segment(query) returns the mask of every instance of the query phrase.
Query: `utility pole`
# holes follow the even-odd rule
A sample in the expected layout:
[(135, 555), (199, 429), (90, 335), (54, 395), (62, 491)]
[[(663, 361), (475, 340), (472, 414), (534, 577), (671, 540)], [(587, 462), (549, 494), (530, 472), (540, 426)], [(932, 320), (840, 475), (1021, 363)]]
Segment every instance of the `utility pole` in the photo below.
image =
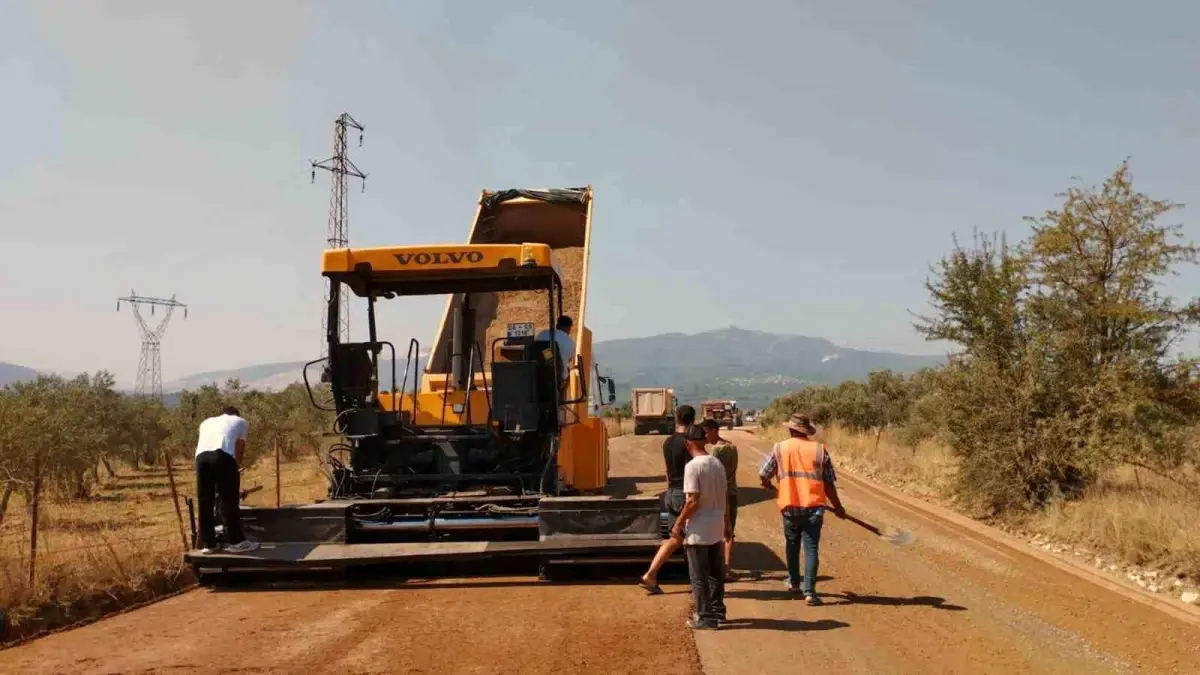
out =
[[(359, 147), (361, 147), (365, 128), (348, 113), (344, 112), (335, 119), (334, 128), (333, 156), (321, 161), (311, 161), (312, 177), (314, 183), (317, 168), (331, 172), (331, 185), (327, 245), (331, 249), (346, 248), (348, 244), (347, 185), (347, 176), (360, 178), (364, 192), (366, 175), (347, 156), (346, 128), (359, 130)], [(343, 285), (340, 295), (337, 334), (340, 342), (349, 342), (349, 292)], [(322, 308), (321, 357), (328, 357), (328, 335), (330, 330), (327, 306)], [(331, 281), (325, 280), (325, 302), (330, 299)]]
[[(142, 341), (135, 390), (136, 395), (150, 395), (160, 401), (162, 400), (162, 382), (160, 345), (164, 333), (175, 309), (183, 307), (185, 319), (187, 315), (187, 306), (175, 300), (174, 296), (166, 299), (138, 296), (132, 289), (130, 295), (117, 299), (117, 310), (119, 311), (122, 301), (132, 306), (134, 316), (138, 324)], [(164, 316), (157, 326), (150, 327), (140, 309), (148, 305), (152, 316), (157, 306), (162, 306), (166, 308)]]

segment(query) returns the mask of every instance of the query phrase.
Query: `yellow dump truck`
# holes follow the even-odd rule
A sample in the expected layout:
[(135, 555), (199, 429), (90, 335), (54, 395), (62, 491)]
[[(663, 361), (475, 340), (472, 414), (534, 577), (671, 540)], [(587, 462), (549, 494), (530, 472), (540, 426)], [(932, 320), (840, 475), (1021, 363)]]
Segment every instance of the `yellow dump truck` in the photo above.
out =
[(635, 435), (646, 435), (653, 431), (657, 431), (662, 434), (667, 435), (673, 432), (675, 425), (674, 416), (677, 400), (673, 389), (662, 387), (657, 388), (636, 388), (632, 390), (631, 403)]
[[(328, 371), (338, 442), (328, 451), (329, 489), (327, 501), (279, 508), (241, 508), (246, 533), (264, 546), (250, 554), (188, 552), (184, 557), (201, 576), (241, 568), (353, 567), (377, 563), (434, 562), (503, 556), (533, 557), (545, 568), (557, 562), (650, 560), (665, 534), (659, 497), (609, 494), (609, 436), (588, 399), (612, 403), (616, 391), (594, 362), (592, 334), (586, 319), (593, 194), (590, 188), (483, 191), (467, 243), (332, 249), (322, 253), (322, 274), (330, 280), (328, 350)], [(403, 337), (399, 348), (377, 333), (376, 305), (393, 305), (411, 296), (446, 295), (446, 307), (423, 370), (416, 365), (423, 348), (416, 337)], [(342, 344), (336, 329), (342, 285), (366, 306), (367, 340)], [(564, 315), (572, 319), (571, 343), (549, 333)]]

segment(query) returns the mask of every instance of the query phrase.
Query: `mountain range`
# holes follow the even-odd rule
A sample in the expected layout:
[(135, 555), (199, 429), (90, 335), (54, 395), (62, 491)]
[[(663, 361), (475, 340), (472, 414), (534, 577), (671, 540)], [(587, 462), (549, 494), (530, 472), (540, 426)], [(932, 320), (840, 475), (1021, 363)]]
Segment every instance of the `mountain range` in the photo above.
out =
[(744, 409), (764, 407), (777, 397), (812, 384), (836, 384), (846, 380), (864, 379), (872, 371), (886, 369), (901, 373), (908, 373), (941, 363), (943, 358), (842, 348), (823, 338), (777, 334), (730, 327), (691, 335), (672, 333), (642, 338), (616, 340), (596, 343), (596, 357), (602, 374), (612, 374), (619, 386), (618, 400), (628, 400), (630, 387), (672, 386), (681, 401), (694, 403), (711, 398), (734, 399)]
[[(863, 379), (873, 370), (888, 369), (904, 374), (941, 363), (943, 358), (842, 348), (823, 338), (777, 334), (731, 327), (694, 334), (670, 333), (647, 337), (596, 342), (595, 351), (601, 373), (613, 377), (618, 386), (618, 401), (629, 401), (631, 387), (673, 386), (681, 401), (695, 403), (710, 398), (736, 399), (743, 408), (762, 408), (775, 398), (810, 384), (835, 384), (845, 380)], [(250, 388), (279, 389), (301, 380), (304, 362), (280, 362), (196, 374), (164, 383), (164, 392), (175, 392), (236, 378)], [(0, 363), (0, 385), (36, 377), (37, 370), (13, 364)], [(392, 379), (390, 359), (381, 364), (381, 383), (388, 385)], [(320, 366), (311, 367), (309, 378), (318, 378)], [(397, 363), (397, 380), (403, 376), (404, 363)], [(423, 357), (416, 366), (424, 367)]]

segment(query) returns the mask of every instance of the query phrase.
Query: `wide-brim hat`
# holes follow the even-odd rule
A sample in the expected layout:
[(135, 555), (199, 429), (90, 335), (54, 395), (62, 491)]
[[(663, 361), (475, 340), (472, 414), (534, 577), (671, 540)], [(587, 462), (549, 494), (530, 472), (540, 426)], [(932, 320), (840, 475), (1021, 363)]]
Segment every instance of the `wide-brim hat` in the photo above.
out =
[(812, 425), (809, 415), (798, 413), (790, 415), (789, 421), (785, 425), (790, 430), (810, 436), (816, 433), (817, 429)]

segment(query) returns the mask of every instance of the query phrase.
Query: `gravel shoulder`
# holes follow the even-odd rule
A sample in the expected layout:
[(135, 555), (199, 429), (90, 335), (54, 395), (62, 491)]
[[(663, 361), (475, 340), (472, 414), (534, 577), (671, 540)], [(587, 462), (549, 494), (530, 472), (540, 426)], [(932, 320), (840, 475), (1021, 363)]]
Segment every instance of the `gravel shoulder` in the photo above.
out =
[[(765, 568), (762, 578), (730, 586), (729, 616), (743, 617), (755, 637), (747, 642), (735, 630), (697, 634), (697, 646), (706, 672), (790, 672), (797, 660), (828, 663), (845, 672), (998, 672), (1011, 673), (1092, 672), (1200, 672), (1200, 629), (1186, 616), (1160, 610), (1117, 588), (1109, 588), (1021, 547), (1005, 543), (1003, 535), (953, 514), (941, 513), (842, 472), (840, 490), (848, 510), (873, 523), (908, 528), (918, 539), (908, 547), (895, 547), (846, 521), (830, 517), (823, 532), (818, 590), (827, 604), (813, 609), (786, 597), (781, 573)], [(739, 478), (743, 508), (739, 516), (740, 538), (783, 558), (783, 541), (773, 496), (757, 486), (756, 469), (769, 446), (750, 433), (736, 431), (727, 435), (741, 450)], [(799, 641), (790, 632), (813, 633)]]

